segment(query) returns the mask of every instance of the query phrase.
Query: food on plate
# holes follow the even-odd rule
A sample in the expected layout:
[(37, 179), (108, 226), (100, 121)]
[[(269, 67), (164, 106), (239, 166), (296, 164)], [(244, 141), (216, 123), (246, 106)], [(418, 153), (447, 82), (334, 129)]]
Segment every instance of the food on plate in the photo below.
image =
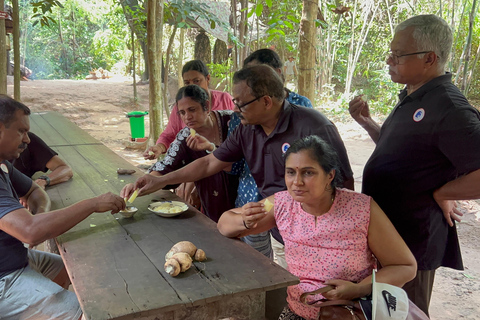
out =
[(185, 272), (186, 271), (190, 268), (192, 264), (192, 260), (191, 256), (184, 252), (178, 252), (180, 253), (175, 253), (172, 257), (172, 259), (175, 259), (179, 263), (181, 268), (181, 272)]
[(129, 203), (134, 203), (132, 202), (136, 199), (137, 195), (138, 197), (139, 189), (136, 189), (133, 193), (128, 200)]
[(179, 205), (171, 203), (165, 202), (167, 203), (163, 203), (160, 205), (152, 207), (152, 210), (155, 211), (165, 213), (179, 213), (185, 211), (185, 207), (183, 205)]
[(179, 262), (175, 259), (172, 258), (167, 260), (164, 265), (164, 268), (167, 273), (174, 277), (176, 276), (180, 273), (181, 269)]
[(124, 210), (120, 210), (119, 212), (123, 217), (128, 218), (132, 217), (138, 210), (136, 207), (132, 206), (127, 206)]
[(274, 206), (272, 202), (270, 201), (268, 200), (270, 199), (266, 199), (266, 201), (264, 203), (264, 210), (265, 208), (266, 212), (269, 212), (273, 207)]
[(191, 128), (190, 129), (190, 134), (193, 138), (194, 136), (195, 138), (196, 132), (197, 131)]
[(165, 258), (167, 260), (171, 258), (177, 253), (184, 252), (182, 253), (187, 253), (191, 258), (195, 258), (196, 261), (202, 261), (206, 260), (206, 256), (205, 252), (201, 249), (197, 249), (197, 248), (192, 242), (188, 241), (180, 241), (174, 245), (166, 255)]

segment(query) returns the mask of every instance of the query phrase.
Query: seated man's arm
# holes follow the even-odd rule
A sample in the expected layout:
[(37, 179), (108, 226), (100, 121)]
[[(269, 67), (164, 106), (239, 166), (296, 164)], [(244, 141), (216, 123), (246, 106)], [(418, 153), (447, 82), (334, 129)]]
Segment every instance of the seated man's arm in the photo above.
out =
[[(65, 182), (72, 178), (73, 172), (71, 168), (57, 155), (55, 155), (47, 162), (46, 166), (51, 172), (47, 176), (50, 180), (49, 185), (54, 185), (60, 183)], [(40, 186), (44, 188), (47, 184), (47, 181), (43, 179), (36, 179), (35, 182)]]
[(42, 187), (37, 184), (33, 182), (28, 192), (24, 196), (20, 197), (20, 202), (33, 214), (41, 213), (45, 212), (50, 211), (51, 205), (50, 199), (47, 194)]

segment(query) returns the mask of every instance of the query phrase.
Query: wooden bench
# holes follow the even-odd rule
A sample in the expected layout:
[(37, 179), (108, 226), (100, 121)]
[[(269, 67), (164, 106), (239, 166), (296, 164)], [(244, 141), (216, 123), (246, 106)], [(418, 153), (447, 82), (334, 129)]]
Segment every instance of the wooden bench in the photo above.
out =
[[(223, 237), (218, 231), (215, 223), (192, 207), (184, 213), (174, 218), (160, 217), (146, 209), (149, 203), (160, 200), (180, 200), (171, 191), (161, 191), (136, 199), (134, 205), (140, 210), (130, 219), (108, 213), (96, 213), (56, 239), (86, 319), (221, 319), (231, 317), (235, 319), (265, 319), (266, 293), (275, 293), (281, 288), (298, 283), (298, 279), (241, 241)], [(54, 209), (65, 207), (83, 199), (92, 197), (109, 191), (118, 193), (125, 184), (136, 180), (143, 173), (58, 113), (49, 112), (31, 115), (31, 131), (37, 134), (56, 150), (59, 154), (74, 170), (74, 177), (70, 181), (47, 188)], [(164, 271), (165, 255), (175, 242), (189, 240), (206, 252), (208, 259), (204, 262), (195, 262), (191, 269), (173, 278)], [(117, 175), (116, 171), (118, 167), (138, 170), (134, 175)], [(277, 307), (286, 304), (283, 296)]]

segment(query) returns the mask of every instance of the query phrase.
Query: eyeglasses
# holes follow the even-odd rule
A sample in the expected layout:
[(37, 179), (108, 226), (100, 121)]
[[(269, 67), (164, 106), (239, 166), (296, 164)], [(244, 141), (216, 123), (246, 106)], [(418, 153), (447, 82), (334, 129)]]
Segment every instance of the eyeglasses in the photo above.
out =
[(244, 108), (248, 105), (258, 100), (264, 96), (259, 96), (261, 97), (258, 97), (248, 102), (241, 105), (238, 105), (238, 104), (235, 99), (232, 99), (232, 101), (237, 108), (238, 108), (240, 112), (244, 112), (245, 111), (241, 109)]
[(424, 51), (420, 52), (417, 52), (400, 55), (395, 55), (397, 54), (391, 53), (391, 52), (387, 54), (387, 62), (389, 59), (393, 59), (392, 60), (395, 65), (400, 65), (400, 63), (399, 58), (407, 56), (415, 55), (419, 54), (423, 54), (433, 52), (431, 51)]

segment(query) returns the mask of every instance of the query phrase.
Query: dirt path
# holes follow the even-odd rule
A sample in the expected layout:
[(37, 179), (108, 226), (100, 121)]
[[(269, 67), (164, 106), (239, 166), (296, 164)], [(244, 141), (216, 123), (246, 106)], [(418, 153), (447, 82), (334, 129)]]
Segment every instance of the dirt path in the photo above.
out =
[[(125, 113), (135, 110), (148, 110), (148, 86), (138, 86), (139, 100), (139, 107), (133, 107), (133, 87), (123, 79), (95, 80), (97, 81), (45, 80), (30, 81), (21, 83), (22, 101), (31, 108), (33, 112), (46, 111), (58, 111), (110, 148), (135, 165), (146, 165), (152, 162), (143, 160), (139, 150), (126, 149), (130, 135), (129, 120), (125, 117)], [(461, 208), (465, 214), (462, 222), (457, 225), (460, 238), (465, 268), (464, 272), (444, 268), (440, 268), (437, 273), (430, 310), (432, 319), (437, 320), (468, 319), (480, 319), (480, 245), (480, 204), (474, 201), (461, 201)], [(345, 142), (355, 175), (356, 185), (356, 190), (361, 190), (360, 184), (363, 168), (374, 147), (367, 134), (356, 124), (350, 121), (343, 123), (336, 123)], [(13, 93), (11, 78), (8, 87), (9, 94)], [(148, 135), (148, 116), (145, 118), (146, 132)]]

